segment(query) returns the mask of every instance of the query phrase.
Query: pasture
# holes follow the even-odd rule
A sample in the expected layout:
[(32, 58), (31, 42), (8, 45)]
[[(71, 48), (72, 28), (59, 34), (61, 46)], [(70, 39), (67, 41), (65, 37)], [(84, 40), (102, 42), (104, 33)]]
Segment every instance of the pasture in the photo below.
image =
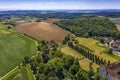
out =
[(70, 34), (71, 33), (67, 31), (62, 29), (55, 25), (51, 23), (43, 22), (27, 22), (29, 23), (24, 23), (16, 26), (14, 29), (15, 30), (20, 33), (26, 34), (27, 35), (38, 40), (44, 40), (48, 41), (53, 40), (58, 41), (62, 41), (66, 35)]
[(25, 56), (31, 56), (36, 53), (36, 45), (35, 41), (34, 41), (19, 34), (14, 32), (11, 32), (11, 33), (4, 35), (5, 34), (0, 34), (0, 77), (4, 76), (4, 75), (14, 68), (20, 63), (21, 63), (21, 62)]
[[(67, 55), (69, 55), (73, 57), (78, 58), (80, 63), (81, 68), (85, 70), (85, 71), (89, 71), (90, 70), (89, 66), (92, 61), (86, 58), (79, 53), (74, 50), (71, 48), (67, 46), (66, 46), (62, 48), (61, 47), (61, 52), (62, 52)], [(92, 65), (95, 72), (96, 72), (98, 67), (100, 66), (95, 63), (92, 64), (94, 65)]]
[(120, 24), (116, 24), (117, 29), (120, 31)]
[[(111, 63), (116, 62), (118, 59), (114, 57), (113, 56), (108, 54), (109, 53), (105, 53), (107, 52), (107, 48), (98, 46), (96, 43), (100, 42), (96, 40), (91, 38), (85, 38), (77, 37), (76, 40), (78, 40), (79, 44), (89, 48), (94, 51), (93, 52), (93, 53), (103, 59), (108, 60), (106, 61), (110, 60)], [(106, 57), (107, 57), (107, 58), (106, 59)]]

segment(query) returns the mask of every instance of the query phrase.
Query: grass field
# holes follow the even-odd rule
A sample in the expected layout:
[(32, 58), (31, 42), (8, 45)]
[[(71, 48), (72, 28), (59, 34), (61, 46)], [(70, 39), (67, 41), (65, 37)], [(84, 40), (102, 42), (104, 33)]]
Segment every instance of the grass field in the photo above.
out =
[(116, 24), (118, 30), (120, 31), (120, 24)]
[(5, 29), (6, 27), (7, 26), (0, 23), (0, 29)]
[(98, 46), (96, 43), (100, 42), (99, 41), (89, 38), (85, 38), (77, 37), (79, 38), (75, 38), (78, 40), (79, 44), (80, 44), (89, 48), (94, 51), (93, 53), (98, 56), (102, 58), (102, 59), (109, 60), (110, 60), (111, 63), (116, 61), (119, 60), (111, 55), (106, 54), (108, 53), (104, 53), (108, 50), (106, 48)]
[(25, 66), (27, 67), (21, 66), (19, 70), (17, 67), (17, 69), (13, 71), (13, 72), (3, 79), (4, 80), (34, 80), (33, 74), (32, 73), (29, 67), (29, 65)]
[[(61, 50), (64, 54), (72, 56), (79, 59), (80, 64), (81, 68), (87, 71), (89, 71), (89, 64), (93, 61), (91, 61), (83, 56), (79, 53), (67, 46), (66, 46), (62, 48), (61, 49)], [(93, 63), (93, 65), (92, 65), (95, 72), (96, 72), (98, 67), (99, 67), (97, 64)]]
[(47, 40), (48, 41), (53, 40), (58, 41), (62, 41), (66, 35), (71, 34), (67, 31), (62, 29), (55, 25), (51, 23), (43, 22), (27, 22), (29, 23), (24, 23), (19, 25), (14, 28), (14, 30), (16, 30), (18, 32), (26, 34), (29, 36), (30, 36), (38, 40)]
[(36, 53), (36, 46), (35, 41), (32, 40), (16, 33), (12, 33), (14, 32), (7, 34), (6, 35), (0, 34), (0, 77), (1, 77), (14, 68), (22, 61), (25, 56), (31, 56)]
[[(90, 67), (89, 66), (92, 61), (86, 58), (83, 59), (79, 61), (82, 69), (85, 69), (83, 70), (89, 71), (90, 69)], [(100, 66), (95, 63), (93, 63), (92, 66), (94, 70), (95, 73)]]

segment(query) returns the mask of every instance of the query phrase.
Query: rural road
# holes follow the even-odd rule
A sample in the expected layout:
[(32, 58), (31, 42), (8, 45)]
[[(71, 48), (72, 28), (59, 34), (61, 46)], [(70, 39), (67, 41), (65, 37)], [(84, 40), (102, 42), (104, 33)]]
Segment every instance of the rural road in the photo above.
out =
[(0, 79), (1, 80), (4, 78), (16, 69), (18, 68), (18, 66), (16, 67), (12, 70), (2, 77)]

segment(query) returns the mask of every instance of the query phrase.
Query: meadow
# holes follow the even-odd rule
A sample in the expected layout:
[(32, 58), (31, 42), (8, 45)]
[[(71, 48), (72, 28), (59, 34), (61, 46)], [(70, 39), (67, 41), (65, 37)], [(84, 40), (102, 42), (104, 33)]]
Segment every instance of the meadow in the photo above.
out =
[(36, 45), (35, 41), (32, 40), (26, 37), (15, 32), (11, 32), (8, 34), (0, 34), (0, 77), (4, 76), (4, 75), (14, 68), (20, 63), (21, 63), (21, 62), (25, 56), (31, 56), (36, 53)]
[[(89, 48), (93, 51), (93, 53), (103, 59), (108, 60), (106, 61), (110, 60), (111, 63), (115, 62), (119, 59), (115, 57), (114, 56), (107, 53), (107, 47), (102, 47), (96, 44), (100, 42), (99, 41), (91, 38), (87, 38), (77, 37), (76, 39), (79, 43), (79, 44)], [(107, 58), (106, 59), (106, 57), (107, 57)]]
[(117, 29), (120, 31), (120, 24), (116, 24)]

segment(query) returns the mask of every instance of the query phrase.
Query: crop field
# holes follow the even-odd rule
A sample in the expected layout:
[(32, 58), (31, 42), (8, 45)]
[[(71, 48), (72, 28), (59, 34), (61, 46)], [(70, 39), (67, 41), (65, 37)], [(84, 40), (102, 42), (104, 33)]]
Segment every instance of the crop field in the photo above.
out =
[(19, 70), (18, 68), (11, 73), (2, 80), (34, 80), (33, 74), (32, 73), (28, 65), (26, 67), (22, 66), (21, 66)]
[(118, 30), (120, 31), (120, 24), (116, 24)]
[[(64, 54), (69, 55), (73, 57), (78, 58), (80, 63), (81, 68), (85, 70), (85, 71), (89, 71), (90, 67), (89, 69), (89, 66), (92, 61), (91, 61), (83, 56), (79, 53), (67, 46), (66, 46), (62, 48), (61, 49), (61, 50)], [(95, 63), (92, 64), (94, 65), (92, 65), (95, 72), (96, 72), (98, 67), (100, 66)]]
[(48, 41), (53, 40), (58, 41), (62, 41), (66, 35), (67, 35), (71, 33), (67, 31), (62, 29), (55, 25), (51, 23), (41, 22), (30, 22), (32, 23), (28, 22), (30, 23), (24, 23), (19, 25), (14, 28), (14, 30), (16, 30), (18, 32), (23, 33), (29, 36), (38, 40), (47, 40)]
[[(86, 58), (83, 59), (79, 61), (82, 69), (87, 70), (85, 71), (89, 71), (90, 70), (90, 66), (89, 68), (91, 61), (92, 63), (92, 61)], [(94, 70), (95, 73), (100, 66), (95, 63), (93, 63), (92, 66)]]
[(100, 42), (94, 39), (89, 38), (85, 38), (77, 37), (79, 38), (75, 38), (78, 40), (79, 44), (89, 48), (94, 51), (93, 52), (93, 53), (103, 59), (108, 60), (106, 61), (110, 60), (111, 63), (116, 62), (118, 59), (114, 57), (113, 56), (108, 54), (109, 53), (104, 53), (107, 52), (107, 48), (98, 46), (96, 43)]
[(12, 32), (8, 34), (0, 34), (0, 77), (1, 77), (17, 66), (20, 62), (21, 64), (21, 62), (25, 56), (31, 56), (36, 53), (36, 46), (35, 41), (32, 40), (21, 35), (17, 33)]

